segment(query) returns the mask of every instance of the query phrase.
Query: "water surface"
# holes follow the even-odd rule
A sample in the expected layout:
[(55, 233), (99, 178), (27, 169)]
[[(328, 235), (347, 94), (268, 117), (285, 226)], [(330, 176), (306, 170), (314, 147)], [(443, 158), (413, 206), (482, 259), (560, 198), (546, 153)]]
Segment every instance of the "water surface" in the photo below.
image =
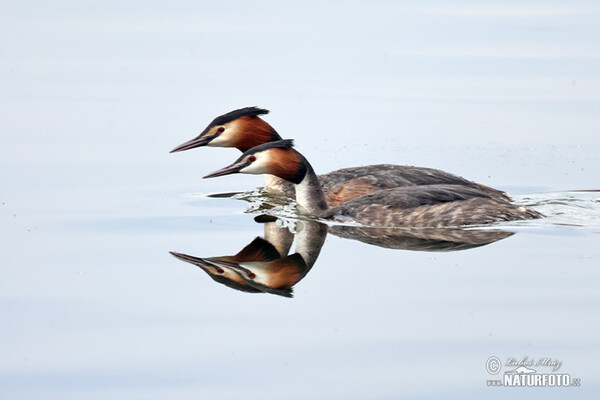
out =
[[(409, 2), (338, 2), (281, 4), (277, 2), (160, 2), (58, 2), (5, 4), (0, 15), (0, 104), (1, 108), (0, 191), (0, 275), (0, 397), (5, 398), (216, 398), (460, 398), (505, 397), (592, 398), (600, 393), (595, 355), (599, 354), (600, 198), (598, 188), (600, 107), (599, 9), (595, 2), (543, 2), (433, 3), (423, 6)], [(293, 138), (319, 174), (347, 166), (386, 162), (439, 168), (510, 192), (520, 202), (549, 215), (543, 220), (494, 227), (514, 234), (490, 244), (458, 251), (423, 251), (381, 247), (328, 233), (316, 263), (294, 289), (294, 297), (238, 292), (216, 282), (198, 268), (170, 256), (169, 250), (201, 257), (233, 255), (265, 231), (246, 208), (257, 205), (233, 198), (210, 198), (206, 194), (251, 190), (261, 185), (262, 177), (232, 176), (203, 182), (201, 176), (233, 161), (239, 154), (235, 149), (201, 149), (170, 155), (168, 150), (199, 133), (214, 116), (250, 104), (272, 109), (266, 118), (284, 138)], [(491, 357), (561, 360), (561, 371), (581, 380), (580, 388), (488, 388), (486, 362)]]

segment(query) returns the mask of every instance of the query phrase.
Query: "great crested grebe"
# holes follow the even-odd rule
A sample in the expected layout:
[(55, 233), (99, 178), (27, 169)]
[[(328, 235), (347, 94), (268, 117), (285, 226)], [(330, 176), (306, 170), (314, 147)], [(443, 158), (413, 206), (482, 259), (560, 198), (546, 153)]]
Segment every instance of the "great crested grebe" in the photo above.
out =
[[(512, 200), (509, 195), (504, 192), (465, 179), (456, 175), (432, 168), (427, 168), (386, 164), (346, 168), (338, 170), (319, 176), (322, 189), (328, 204), (332, 206), (339, 205), (351, 199), (382, 190), (401, 187), (442, 184), (447, 185), (458, 185), (476, 189), (487, 193), (489, 197), (499, 200), (508, 201)], [(173, 149), (171, 153), (187, 150), (202, 146), (223, 147), (234, 147), (241, 151), (245, 152), (258, 145), (282, 139), (276, 131), (266, 122), (258, 116), (269, 113), (268, 110), (255, 107), (247, 107), (229, 112), (214, 119), (202, 132), (199, 136), (180, 145)], [(265, 181), (265, 189), (291, 197), (295, 195), (293, 184), (278, 177), (267, 174)]]
[(543, 216), (537, 212), (491, 196), (487, 190), (462, 185), (442, 184), (403, 187), (383, 190), (352, 199), (338, 206), (329, 207), (316, 174), (307, 159), (293, 148), (293, 140), (281, 140), (260, 145), (245, 152), (232, 164), (205, 176), (204, 178), (216, 177), (235, 173), (258, 174), (272, 174), (293, 183), (295, 187), (297, 204), (313, 215), (322, 218), (346, 221), (351, 220), (364, 225), (384, 227), (433, 227), (479, 225), (495, 222), (538, 218)]

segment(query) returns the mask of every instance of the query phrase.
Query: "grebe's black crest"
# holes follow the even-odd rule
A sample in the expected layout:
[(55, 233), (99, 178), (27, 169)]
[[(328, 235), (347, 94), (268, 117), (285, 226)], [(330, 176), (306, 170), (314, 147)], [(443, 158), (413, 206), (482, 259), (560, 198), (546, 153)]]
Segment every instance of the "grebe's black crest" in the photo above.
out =
[(252, 107), (247, 107), (235, 110), (232, 111), (217, 117), (209, 124), (209, 128), (218, 125), (222, 125), (240, 118), (245, 116), (250, 117), (256, 117), (260, 115), (264, 115), (269, 113), (269, 110), (259, 108), (254, 106)]

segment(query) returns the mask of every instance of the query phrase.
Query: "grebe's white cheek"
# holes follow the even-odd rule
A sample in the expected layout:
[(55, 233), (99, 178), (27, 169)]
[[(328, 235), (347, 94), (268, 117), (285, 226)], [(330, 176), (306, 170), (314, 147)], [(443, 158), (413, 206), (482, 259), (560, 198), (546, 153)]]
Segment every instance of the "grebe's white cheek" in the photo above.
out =
[(207, 146), (212, 147), (229, 147), (233, 146), (233, 141), (232, 139), (234, 134), (231, 130), (226, 128), (225, 131), (215, 138), (209, 142)]
[(264, 174), (268, 173), (267, 165), (266, 160), (265, 160), (261, 158), (257, 158), (256, 161), (253, 162), (249, 165), (240, 170), (240, 172), (248, 174)]

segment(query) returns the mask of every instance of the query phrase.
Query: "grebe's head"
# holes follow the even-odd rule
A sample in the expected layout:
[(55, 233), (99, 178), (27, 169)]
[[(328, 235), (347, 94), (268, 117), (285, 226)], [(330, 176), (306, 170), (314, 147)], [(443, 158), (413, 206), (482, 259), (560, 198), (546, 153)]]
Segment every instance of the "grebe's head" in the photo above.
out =
[(214, 119), (204, 130), (199, 136), (180, 145), (173, 149), (171, 153), (187, 150), (202, 146), (223, 147), (235, 147), (242, 151), (246, 151), (256, 146), (270, 141), (281, 140), (281, 138), (275, 130), (266, 122), (258, 116), (269, 113), (268, 110), (255, 107), (246, 107), (229, 112)]
[(306, 174), (307, 170), (306, 161), (303, 156), (293, 149), (293, 140), (289, 139), (262, 144), (247, 151), (232, 164), (203, 177), (209, 178), (227, 175), (236, 173), (255, 174), (271, 174), (296, 184), (300, 183)]

